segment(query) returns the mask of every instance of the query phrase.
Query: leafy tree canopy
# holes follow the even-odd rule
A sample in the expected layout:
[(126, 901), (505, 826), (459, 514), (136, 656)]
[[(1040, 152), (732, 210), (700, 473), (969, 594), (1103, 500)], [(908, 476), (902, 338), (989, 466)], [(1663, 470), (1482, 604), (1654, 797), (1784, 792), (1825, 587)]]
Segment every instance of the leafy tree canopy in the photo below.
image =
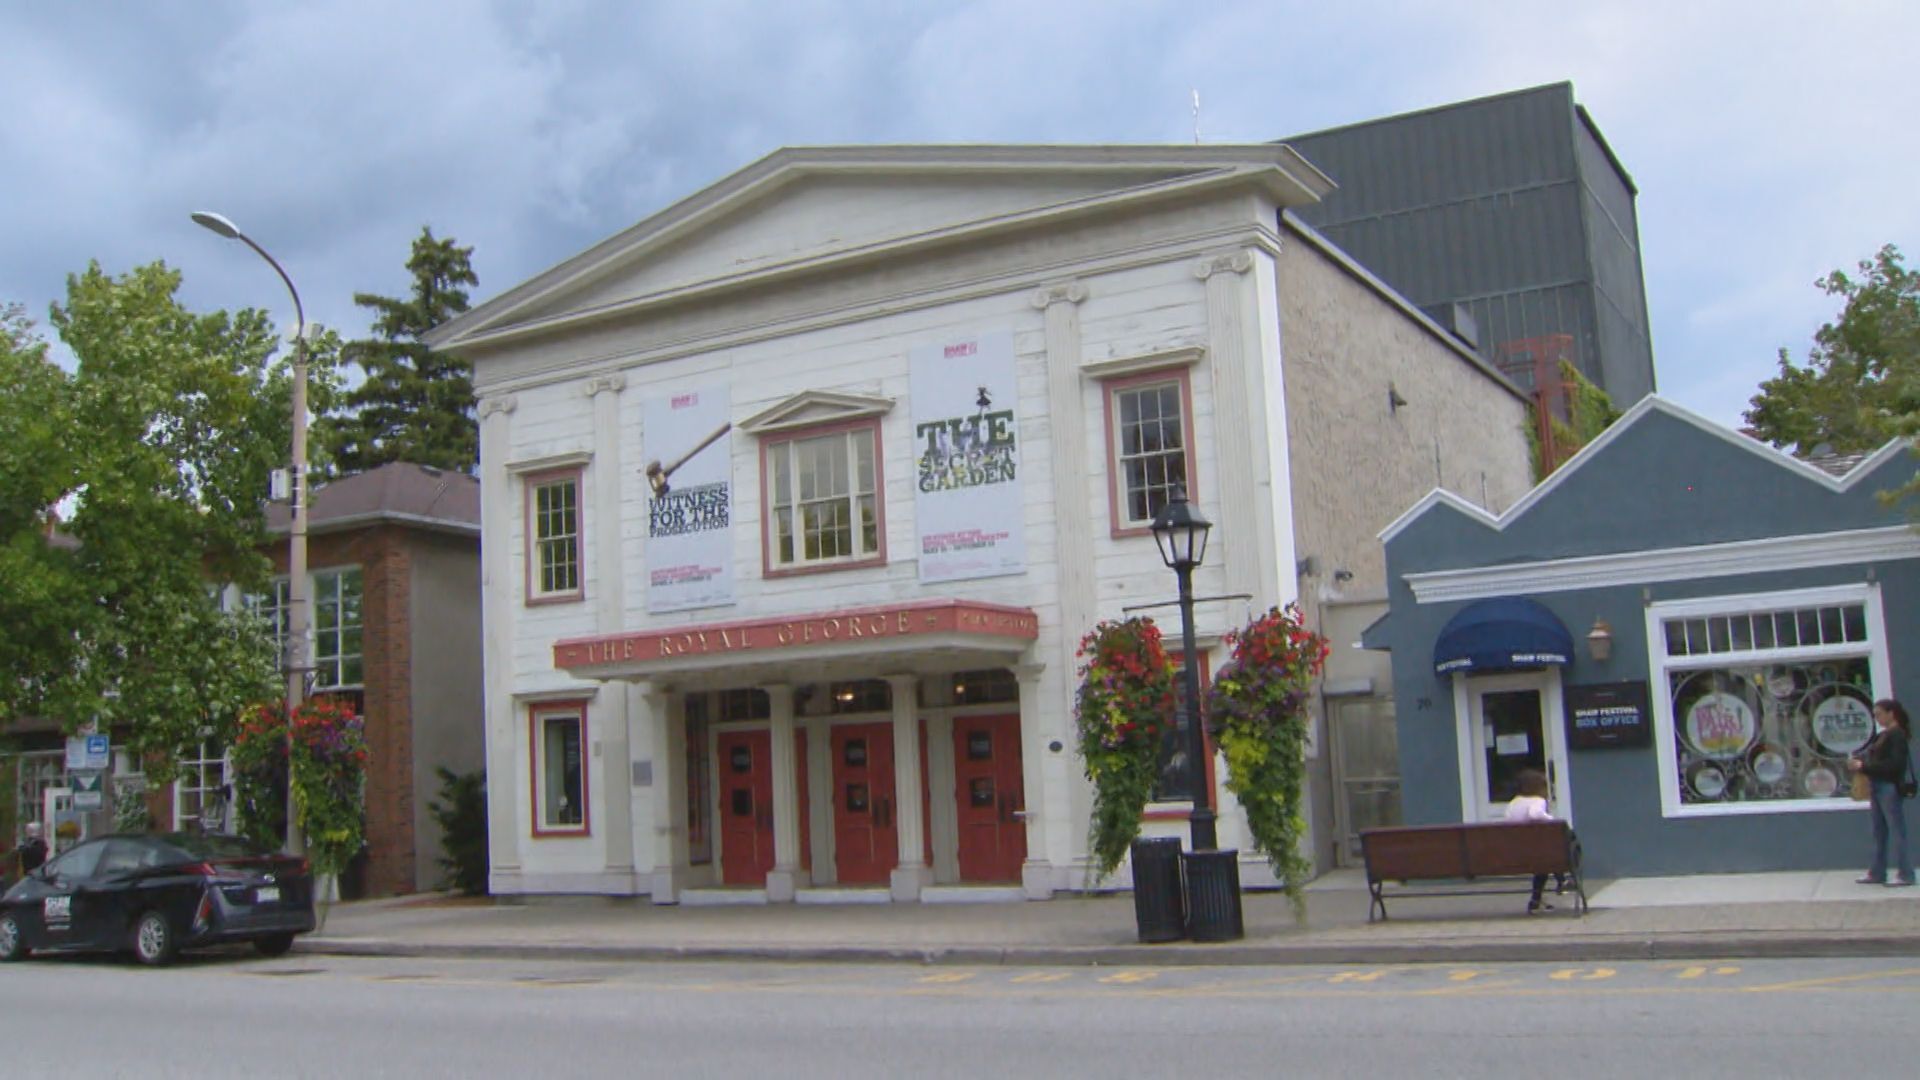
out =
[(478, 284), (470, 263), (471, 247), (460, 247), (451, 239), (438, 239), (425, 227), (413, 244), (407, 267), (413, 277), (412, 293), (405, 300), (358, 292), (354, 303), (375, 313), (372, 338), (352, 341), (345, 346), (343, 358), (361, 368), (366, 379), (344, 396), (345, 412), (316, 424), (317, 440), (328, 448), (336, 474), (356, 474), (397, 460), (470, 473), (477, 464), (478, 443), (471, 365), (457, 356), (428, 348), (420, 339), (426, 332), (468, 309), (469, 297), (465, 287)]
[(1824, 445), (1837, 454), (1875, 450), (1890, 439), (1920, 433), (1920, 274), (1905, 268), (1899, 248), (1887, 244), (1871, 259), (1859, 262), (1856, 275), (1837, 270), (1815, 283), (1824, 293), (1845, 301), (1838, 319), (1819, 328), (1804, 365), (1796, 365), (1785, 348), (1779, 350), (1779, 375), (1762, 383), (1744, 418), (1759, 438), (1804, 457)]
[[(269, 471), (284, 464), (290, 439), (290, 374), (273, 327), (262, 312), (194, 314), (177, 303), (180, 275), (157, 261), (115, 279), (95, 264), (68, 279), (66, 303), (53, 306), (50, 321), (77, 362), (71, 372), (54, 363), (30, 326), (14, 311), (0, 337), (0, 726), (27, 715), (55, 720), (70, 732), (92, 722), (115, 730), (161, 781), (169, 777), (176, 752), (207, 735), (225, 742), (242, 708), (279, 695), (273, 649), (256, 618), (221, 610), (215, 582), (259, 590), (267, 575), (263, 502)], [(332, 361), (326, 337), (310, 354), (318, 400), (327, 399)]]

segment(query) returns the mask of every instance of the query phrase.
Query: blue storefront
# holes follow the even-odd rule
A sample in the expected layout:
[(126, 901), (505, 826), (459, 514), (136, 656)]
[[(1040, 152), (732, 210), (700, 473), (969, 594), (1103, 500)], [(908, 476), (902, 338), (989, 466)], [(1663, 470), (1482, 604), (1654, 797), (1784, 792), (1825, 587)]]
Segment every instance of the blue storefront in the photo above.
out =
[(1445, 491), (1429, 495), (1384, 531), (1391, 609), (1364, 637), (1367, 647), (1391, 649), (1405, 820), (1412, 825), (1499, 817), (1521, 769), (1536, 768), (1550, 776), (1554, 812), (1574, 822), (1595, 876), (1863, 867), (1869, 853), (1863, 806), (1848, 799), (1845, 760), (1871, 733), (1870, 702), (1885, 696), (1920, 701), (1920, 539), (1901, 506), (1887, 507), (1879, 496), (1912, 480), (1917, 460), (1904, 446), (1890, 445), (1838, 476), (1830, 473), (1650, 397), (1520, 502), (1495, 515)]

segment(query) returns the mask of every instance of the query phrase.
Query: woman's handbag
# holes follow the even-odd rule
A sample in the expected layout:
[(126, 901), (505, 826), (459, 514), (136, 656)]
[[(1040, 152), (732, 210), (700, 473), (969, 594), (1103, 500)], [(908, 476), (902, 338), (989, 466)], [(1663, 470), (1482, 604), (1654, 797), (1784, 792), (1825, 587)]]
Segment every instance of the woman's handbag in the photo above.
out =
[(1869, 801), (1871, 797), (1871, 779), (1863, 772), (1853, 772), (1851, 782), (1851, 798), (1856, 801)]

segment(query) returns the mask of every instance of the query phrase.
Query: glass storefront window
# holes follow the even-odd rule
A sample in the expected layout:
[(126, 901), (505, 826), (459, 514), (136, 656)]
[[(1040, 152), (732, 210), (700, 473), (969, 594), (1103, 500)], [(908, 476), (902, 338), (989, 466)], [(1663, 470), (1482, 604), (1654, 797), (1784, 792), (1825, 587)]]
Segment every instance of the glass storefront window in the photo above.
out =
[(1873, 735), (1872, 702), (1887, 695), (1884, 633), (1876, 592), (1868, 586), (1654, 605), (1650, 628), (1662, 654), (1655, 680), (1662, 731), (1658, 740), (1667, 813), (1678, 815), (1827, 809), (1849, 803), (1847, 760)]

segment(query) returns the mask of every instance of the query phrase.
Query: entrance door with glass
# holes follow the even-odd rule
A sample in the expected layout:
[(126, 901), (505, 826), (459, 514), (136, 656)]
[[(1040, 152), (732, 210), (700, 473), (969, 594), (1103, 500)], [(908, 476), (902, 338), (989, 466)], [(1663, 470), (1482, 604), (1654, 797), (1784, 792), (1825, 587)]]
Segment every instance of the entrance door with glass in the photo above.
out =
[(1359, 865), (1359, 833), (1365, 829), (1396, 826), (1402, 824), (1400, 767), (1398, 758), (1396, 718), (1393, 699), (1367, 696), (1330, 698), (1332, 743), (1334, 762), (1340, 797), (1335, 809), (1345, 841), (1343, 865)]
[(1507, 803), (1518, 793), (1518, 777), (1529, 768), (1546, 775), (1549, 789), (1549, 811), (1558, 818), (1571, 819), (1558, 668), (1480, 677), (1459, 676), (1468, 722), (1462, 745), (1463, 819), (1468, 820), (1499, 820), (1505, 816)]
[(834, 803), (833, 818), (837, 881), (844, 885), (885, 883), (899, 860), (895, 818), (894, 747), (891, 723), (837, 724), (831, 734)]

